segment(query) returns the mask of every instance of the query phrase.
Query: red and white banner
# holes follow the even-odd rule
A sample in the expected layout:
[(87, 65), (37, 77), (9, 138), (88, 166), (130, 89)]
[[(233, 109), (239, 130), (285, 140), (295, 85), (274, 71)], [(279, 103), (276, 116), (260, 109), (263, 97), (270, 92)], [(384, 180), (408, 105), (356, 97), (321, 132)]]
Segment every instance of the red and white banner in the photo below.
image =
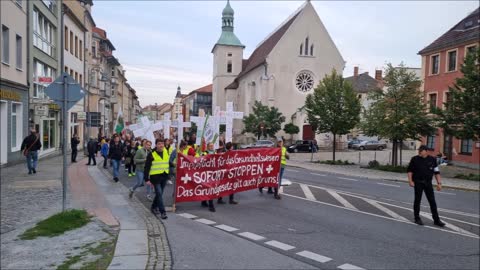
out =
[(261, 149), (253, 149), (229, 151), (225, 153), (208, 155), (196, 158), (191, 156), (186, 156), (180, 153), (177, 158), (176, 191), (176, 202), (198, 201), (214, 199), (235, 193), (258, 188), (259, 187), (277, 187), (280, 168), (281, 156), (281, 152), (280, 148), (263, 148)]

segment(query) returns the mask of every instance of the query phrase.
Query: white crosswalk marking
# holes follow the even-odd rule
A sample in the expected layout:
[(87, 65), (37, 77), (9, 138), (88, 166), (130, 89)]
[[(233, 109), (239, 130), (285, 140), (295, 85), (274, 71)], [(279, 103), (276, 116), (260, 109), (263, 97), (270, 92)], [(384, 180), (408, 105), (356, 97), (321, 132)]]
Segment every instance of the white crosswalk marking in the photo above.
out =
[(389, 184), (378, 182), (376, 183), (380, 185), (395, 187), (399, 187), (398, 188), (402, 186), (397, 185)]
[(273, 240), (271, 241), (265, 242), (265, 244), (287, 251), (295, 248), (295, 247), (284, 243)]
[(307, 185), (303, 184), (300, 184), (300, 186), (305, 195), (306, 198), (312, 200), (316, 200), (315, 196), (313, 194)]
[(204, 218), (200, 219), (194, 220), (200, 223), (206, 224), (207, 225), (211, 225), (216, 223), (216, 222), (206, 219), (202, 219)]
[(396, 219), (398, 219), (403, 221), (407, 221), (409, 220), (399, 215), (387, 208), (381, 205), (375, 201), (365, 198), (361, 198), (365, 201), (383, 212)]
[[(444, 226), (454, 231), (465, 234), (473, 236), (478, 236), (466, 230), (460, 228), (452, 224), (448, 223), (444, 221), (443, 221), (446, 225)], [(430, 220), (434, 220), (433, 219), (430, 214), (429, 214), (425, 212), (420, 212), (420, 214), (421, 216), (426, 218)]]
[(178, 216), (181, 216), (185, 218), (192, 219), (197, 217), (197, 216), (187, 213), (181, 213), (183, 214), (178, 214)]
[(347, 208), (352, 209), (359, 210), (355, 207), (341, 196), (336, 192), (332, 190), (328, 189), (325, 190), (338, 201), (344, 206)]
[(312, 252), (306, 251), (302, 251), (302, 252), (295, 253), (300, 256), (314, 260), (321, 263), (324, 263), (332, 260), (331, 258), (320, 255)]
[(294, 172), (298, 173), (300, 171), (297, 170), (287, 169), (288, 172)]
[(336, 178), (350, 181), (360, 181), (358, 179), (348, 178), (342, 177), (338, 177)]
[(219, 225), (215, 226), (215, 227), (228, 232), (231, 232), (239, 230), (239, 229), (226, 225), (222, 224), (223, 225)]
[(354, 265), (348, 264), (344, 264), (337, 267), (338, 268), (344, 270), (363, 270), (363, 268), (358, 267)]
[(325, 174), (311, 173), (312, 175), (321, 176), (327, 176)]
[(265, 237), (255, 234), (248, 232), (242, 232), (244, 233), (239, 233), (237, 234), (246, 238), (248, 238), (252, 240), (255, 240), (256, 241), (265, 239)]

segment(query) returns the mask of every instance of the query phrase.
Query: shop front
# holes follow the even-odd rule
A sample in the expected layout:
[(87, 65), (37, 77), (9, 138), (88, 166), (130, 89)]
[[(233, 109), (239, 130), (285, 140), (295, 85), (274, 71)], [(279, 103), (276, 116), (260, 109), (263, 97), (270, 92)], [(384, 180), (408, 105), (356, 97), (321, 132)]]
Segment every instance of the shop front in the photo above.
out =
[(34, 111), (33, 120), (35, 128), (39, 134), (42, 143), (42, 147), (39, 153), (39, 156), (43, 156), (53, 152), (59, 149), (60, 123), (60, 108), (57, 104), (53, 103), (47, 104), (38, 104), (34, 106)]
[(24, 159), (20, 151), (23, 138), (28, 135), (28, 87), (13, 82), (2, 80), (0, 83), (0, 164), (5, 165), (11, 163), (16, 163)]

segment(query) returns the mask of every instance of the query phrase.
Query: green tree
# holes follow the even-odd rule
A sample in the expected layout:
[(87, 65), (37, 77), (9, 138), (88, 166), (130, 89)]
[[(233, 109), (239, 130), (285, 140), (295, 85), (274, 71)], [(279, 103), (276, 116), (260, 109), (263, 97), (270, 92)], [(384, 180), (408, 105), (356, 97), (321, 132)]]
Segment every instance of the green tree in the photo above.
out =
[(258, 101), (256, 101), (252, 109), (254, 111), (246, 117), (245, 115), (243, 120), (245, 127), (242, 132), (243, 134), (248, 132), (256, 135), (257, 139), (260, 139), (260, 136), (274, 137), (277, 132), (281, 130), (281, 123), (285, 122), (285, 118), (279, 110), (278, 112), (278, 108), (273, 107), (269, 107), (265, 105)]
[(336, 136), (346, 134), (360, 122), (360, 113), (361, 107), (360, 102), (356, 96), (351, 84), (345, 81), (343, 77), (333, 69), (331, 75), (326, 75), (314, 91), (314, 93), (307, 95), (305, 106), (308, 120), (312, 127), (316, 133), (322, 133), (329, 132), (333, 134), (333, 160), (335, 160), (336, 144)]
[(292, 144), (294, 134), (298, 134), (300, 130), (298, 126), (297, 126), (292, 123), (287, 123), (284, 127), (284, 129), (285, 133), (290, 134), (291, 138), (291, 142)]
[(435, 130), (432, 119), (428, 117), (423, 100), (423, 94), (420, 90), (421, 81), (414, 72), (409, 72), (402, 63), (398, 68), (394, 68), (391, 63), (387, 65), (384, 81), (386, 91), (375, 91), (369, 94), (369, 99), (373, 101), (370, 106), (364, 113), (364, 119), (361, 126), (365, 134), (369, 136), (378, 136), (390, 139), (393, 142), (391, 162), (393, 166), (398, 166), (398, 145), (402, 145), (404, 140), (409, 139), (413, 139), (418, 140), (422, 136), (430, 135), (434, 134)]
[(461, 72), (463, 73), (463, 77), (457, 78), (455, 84), (449, 88), (449, 99), (445, 104), (444, 109), (436, 108), (434, 111), (438, 118), (438, 126), (444, 129), (444, 132), (457, 138), (479, 140), (480, 138), (480, 52), (480, 48), (466, 55), (464, 63), (461, 68)]

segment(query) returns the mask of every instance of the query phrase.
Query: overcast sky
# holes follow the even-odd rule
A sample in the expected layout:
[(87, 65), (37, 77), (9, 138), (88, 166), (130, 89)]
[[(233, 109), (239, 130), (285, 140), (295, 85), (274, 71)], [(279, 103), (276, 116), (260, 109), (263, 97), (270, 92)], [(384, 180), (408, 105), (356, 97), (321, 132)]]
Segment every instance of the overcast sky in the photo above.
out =
[[(108, 37), (116, 48), (114, 54), (120, 61), (126, 71), (127, 78), (130, 84), (137, 92), (142, 107), (150, 104), (167, 102), (172, 103), (179, 84), (184, 94), (211, 83), (212, 75), (213, 57), (211, 51), (221, 32), (221, 13), (226, 1), (94, 1), (93, 16), (97, 26), (106, 30)], [(374, 70), (383, 68), (388, 61), (395, 65), (403, 61), (408, 67), (420, 67), (421, 59), (416, 53), (432, 42), (478, 6), (478, 1), (312, 1), (319, 16), (346, 62), (344, 76), (352, 76), (354, 66), (360, 66), (360, 72), (368, 71), (374, 76)], [(240, 1), (232, 0), (231, 5), (235, 12), (235, 34), (245, 46), (244, 58), (248, 58), (259, 43), (301, 5), (305, 1)]]

